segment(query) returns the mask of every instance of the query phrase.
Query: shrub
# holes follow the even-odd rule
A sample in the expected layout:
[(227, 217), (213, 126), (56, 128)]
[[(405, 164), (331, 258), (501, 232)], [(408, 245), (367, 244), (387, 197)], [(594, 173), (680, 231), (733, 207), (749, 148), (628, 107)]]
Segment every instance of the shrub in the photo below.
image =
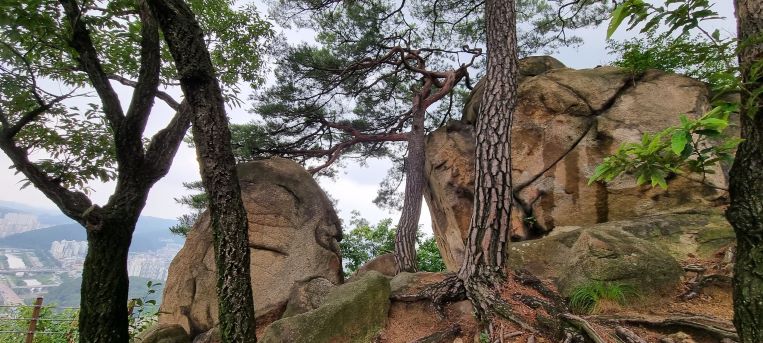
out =
[[(344, 233), (340, 246), (342, 256), (345, 275), (348, 276), (355, 272), (358, 268), (375, 257), (388, 253), (394, 252), (394, 247), (396, 228), (392, 224), (392, 219), (384, 219), (376, 225), (372, 225), (365, 219), (361, 218), (357, 211), (353, 211), (353, 215), (350, 225), (354, 229)], [(417, 260), (419, 271), (437, 272), (445, 270), (445, 266), (433, 237), (424, 239), (423, 233), (419, 232), (417, 239)]]

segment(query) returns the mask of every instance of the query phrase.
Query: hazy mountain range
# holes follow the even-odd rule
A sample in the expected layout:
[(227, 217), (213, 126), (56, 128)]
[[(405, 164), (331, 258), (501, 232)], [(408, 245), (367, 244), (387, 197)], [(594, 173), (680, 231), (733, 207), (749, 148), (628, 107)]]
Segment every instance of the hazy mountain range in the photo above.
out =
[[(7, 213), (22, 213), (35, 215), (43, 228), (16, 234), (0, 239), (0, 247), (46, 250), (50, 248), (53, 241), (67, 240), (86, 241), (86, 233), (84, 228), (69, 218), (54, 210), (38, 208), (23, 204), (7, 201), (0, 201), (0, 217)], [(176, 224), (177, 220), (146, 216), (142, 216), (138, 222), (131, 247), (131, 252), (141, 252), (159, 249), (169, 243), (183, 243), (184, 238), (170, 233), (169, 227)]]

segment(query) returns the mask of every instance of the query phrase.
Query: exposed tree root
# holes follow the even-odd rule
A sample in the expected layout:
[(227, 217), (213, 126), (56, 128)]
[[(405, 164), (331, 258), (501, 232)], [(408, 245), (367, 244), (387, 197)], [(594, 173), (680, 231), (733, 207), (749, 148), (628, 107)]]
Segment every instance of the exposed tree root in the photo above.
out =
[[(511, 294), (510, 303), (503, 299), (497, 287), (488, 277), (477, 276), (466, 283), (457, 275), (450, 273), (441, 281), (428, 285), (422, 290), (418, 290), (414, 293), (393, 295), (393, 300), (406, 302), (429, 301), (442, 317), (444, 306), (450, 303), (467, 299), (471, 301), (476, 313), (484, 313), (484, 317), (478, 318), (488, 324), (487, 328), (492, 329), (491, 318), (502, 318), (512, 323), (524, 333), (529, 333), (528, 342), (534, 340), (537, 335), (558, 339), (562, 342), (582, 342), (585, 336), (595, 343), (603, 343), (615, 341), (615, 336), (625, 343), (644, 343), (645, 340), (626, 328), (612, 324), (631, 324), (655, 327), (670, 327), (687, 328), (702, 331), (720, 339), (739, 339), (732, 324), (701, 316), (625, 316), (613, 315), (577, 316), (570, 313), (565, 301), (558, 293), (548, 287), (538, 278), (526, 271), (519, 270), (512, 273), (512, 280), (518, 285), (533, 290), (528, 293), (520, 290)], [(422, 338), (414, 342), (435, 342), (448, 340), (452, 335), (456, 335), (453, 327), (445, 331)], [(518, 303), (537, 311), (529, 312), (535, 317), (528, 317), (527, 311), (517, 311), (511, 308)], [(498, 340), (505, 339), (503, 331), (499, 333), (490, 330), (491, 336)], [(608, 324), (608, 333), (601, 332), (601, 328), (597, 329), (593, 324)], [(566, 338), (563, 338), (565, 330), (572, 330), (567, 332)], [(610, 331), (614, 326), (614, 334)], [(512, 336), (519, 335), (513, 332)]]
[(595, 343), (607, 343), (608, 341), (601, 337), (592, 325), (586, 320), (580, 317), (567, 313), (560, 315), (564, 320), (576, 327), (582, 331)]
[(617, 326), (615, 330), (616, 336), (621, 339), (625, 343), (647, 343), (645, 340), (633, 332), (621, 326)]
[(460, 278), (455, 273), (448, 273), (445, 279), (439, 282), (427, 286), (424, 290), (414, 293), (392, 295), (392, 299), (405, 302), (413, 302), (427, 300), (433, 304), (437, 311), (438, 315), (442, 316), (443, 309), (446, 304), (467, 299), (466, 291)]
[(469, 283), (469, 287), (466, 287), (464, 283), (456, 274), (450, 273), (444, 280), (430, 285), (423, 290), (416, 293), (408, 294), (398, 294), (391, 297), (395, 300), (406, 302), (412, 302), (424, 300), (429, 300), (435, 307), (439, 315), (442, 316), (442, 312), (444, 307), (447, 303), (469, 299), (478, 313), (481, 309), (484, 313), (494, 314), (499, 316), (516, 324), (523, 329), (530, 332), (538, 332), (535, 328), (527, 323), (511, 310), (511, 305), (502, 299), (497, 291), (493, 288), (491, 283), (479, 281)]
[(643, 316), (639, 317), (631, 316), (604, 315), (598, 316), (589, 316), (588, 319), (593, 319), (618, 323), (637, 324), (656, 327), (685, 327), (706, 332), (718, 338), (728, 338), (738, 340), (738, 336), (732, 324), (704, 317), (696, 316), (672, 316), (668, 317), (652, 316)]
[(731, 277), (724, 275), (718, 274), (704, 275), (699, 273), (691, 283), (689, 283), (689, 289), (679, 297), (683, 300), (690, 300), (695, 298), (699, 296), (701, 292), (705, 287), (715, 284), (720, 284), (731, 285)]
[(564, 300), (558, 293), (550, 289), (537, 277), (525, 269), (515, 270), (513, 279), (522, 285), (532, 288), (545, 297), (553, 301), (556, 306), (560, 306), (566, 308)]
[(524, 333), (521, 331), (515, 331), (504, 335), (502, 335), (502, 338), (505, 339), (511, 338), (522, 335)]
[(519, 316), (514, 313), (511, 309), (511, 305), (502, 299), (500, 297), (497, 291), (493, 290), (483, 290), (472, 293), (473, 292), (467, 292), (471, 299), (477, 298), (481, 298), (489, 312), (488, 312), (499, 316), (516, 324), (521, 328), (529, 332), (535, 333), (538, 332), (534, 327), (526, 322)]
[(453, 340), (461, 331), (460, 326), (456, 324), (449, 327), (445, 330), (414, 340), (412, 343), (434, 343), (449, 342)]

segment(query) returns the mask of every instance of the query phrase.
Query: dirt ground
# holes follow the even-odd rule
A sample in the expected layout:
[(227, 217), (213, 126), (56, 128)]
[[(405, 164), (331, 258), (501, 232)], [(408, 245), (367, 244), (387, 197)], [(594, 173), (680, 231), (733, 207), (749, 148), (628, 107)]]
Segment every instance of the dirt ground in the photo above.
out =
[[(731, 288), (727, 281), (730, 276), (728, 266), (722, 265), (723, 251), (706, 260), (691, 257), (680, 263), (688, 270), (704, 269), (703, 275), (721, 275), (721, 282), (710, 282), (694, 295), (685, 297), (697, 279), (697, 272), (686, 271), (681, 283), (670, 294), (647, 294), (631, 300), (625, 305), (609, 302), (599, 304), (593, 314), (575, 314), (581, 319), (605, 342), (622, 342), (616, 335), (615, 331), (617, 327), (625, 328), (649, 343), (702, 343), (733, 342), (733, 340), (723, 340), (724, 334), (733, 333)], [(496, 318), (488, 328), (478, 324), (470, 314), (471, 306), (467, 301), (451, 304), (439, 315), (431, 304), (425, 302), (407, 303), (393, 302), (386, 328), (376, 341), (386, 343), (430, 342), (465, 343), (499, 342), (503, 343), (582, 342), (557, 330), (550, 331), (548, 324), (544, 324), (543, 317), (553, 318), (543, 307), (533, 308), (517, 300), (519, 294), (539, 299), (544, 298), (538, 291), (510, 279), (500, 291), (503, 299), (510, 304), (513, 312), (521, 319), (535, 328), (535, 333), (507, 320)], [(444, 337), (433, 337), (434, 333), (458, 332)], [(563, 319), (562, 326), (576, 327)], [(552, 289), (550, 282), (544, 280), (543, 284)], [(587, 336), (583, 342), (593, 342)]]

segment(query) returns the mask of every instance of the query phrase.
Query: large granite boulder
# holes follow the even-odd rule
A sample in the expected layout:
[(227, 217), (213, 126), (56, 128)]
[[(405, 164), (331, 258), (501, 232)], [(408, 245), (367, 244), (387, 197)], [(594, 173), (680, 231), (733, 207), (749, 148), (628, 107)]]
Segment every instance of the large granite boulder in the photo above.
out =
[(386, 253), (388, 254), (383, 254), (376, 257), (367, 262), (360, 267), (358, 269), (350, 278), (351, 279), (359, 276), (369, 271), (375, 271), (380, 273), (386, 276), (393, 277), (395, 276), (397, 272), (396, 263), (394, 257), (394, 253)]
[(173, 324), (157, 324), (137, 335), (134, 339), (134, 343), (191, 343), (191, 339), (185, 329), (179, 325)]
[[(323, 278), (334, 284), (342, 283), (343, 277), (338, 242), (341, 238), (341, 225), (330, 201), (309, 173), (296, 163), (285, 159), (275, 158), (238, 165), (238, 171), (244, 204), (248, 215), (252, 287), (257, 317), (269, 316), (279, 317), (288, 300), (290, 291), (297, 282), (319, 278)], [(209, 215), (205, 214), (189, 234), (183, 248), (174, 259), (169, 269), (159, 320), (162, 324), (179, 324), (193, 336), (211, 329), (217, 324), (218, 308), (216, 292), (216, 269)]]
[[(550, 68), (534, 76), (526, 76), (520, 84), (517, 105), (512, 128), (512, 179), (515, 191), (515, 207), (512, 220), (512, 235), (514, 240), (541, 237), (556, 226), (585, 225), (666, 212), (717, 206), (725, 201), (726, 193), (716, 187), (724, 188), (726, 181), (723, 171), (707, 175), (706, 185), (678, 177), (669, 178), (667, 190), (636, 185), (632, 177), (623, 177), (608, 183), (587, 184), (588, 178), (604, 157), (614, 152), (622, 143), (638, 141), (643, 133), (654, 132), (679, 123), (679, 114), (697, 118), (708, 109), (708, 89), (704, 83), (684, 76), (651, 70), (637, 77), (617, 67), (599, 67), (591, 69)], [(425, 172), (427, 179), (425, 195), (433, 220), (433, 230), (448, 270), (457, 270), (461, 263), (473, 204), (474, 170), (474, 108), (478, 108), (480, 97), (475, 95), (468, 101), (462, 121), (452, 121), (427, 136)]]
[[(565, 68), (565, 65), (556, 59), (550, 56), (532, 56), (519, 60), (518, 79), (520, 83), (531, 77), (540, 75), (550, 70), (556, 69)], [(475, 86), (468, 98), (462, 116), (461, 121), (472, 125), (476, 123), (477, 115), (479, 110), (480, 100), (484, 93), (484, 86), (485, 82), (483, 78)]]
[(350, 282), (346, 283), (331, 290), (322, 301), (320, 306), (314, 310), (277, 320), (266, 328), (259, 342), (265, 343), (300, 342), (323, 343), (361, 343), (372, 342), (385, 325), (390, 304), (390, 283), (386, 277), (374, 271), (370, 271)]
[(286, 308), (281, 318), (284, 318), (316, 309), (322, 304), (326, 297), (337, 285), (326, 279), (318, 277), (307, 281), (297, 283), (291, 291)]
[(525, 269), (541, 278), (553, 280), (562, 296), (568, 296), (578, 287), (597, 281), (630, 284), (638, 294), (663, 294), (673, 290), (683, 274), (681, 266), (668, 252), (653, 243), (637, 237), (617, 227), (593, 225), (557, 233), (540, 239), (509, 243), (509, 264), (512, 268)]
[[(597, 224), (596, 228), (607, 229), (619, 229), (652, 243), (678, 260), (685, 260), (691, 258), (698, 258), (710, 260), (727, 252), (728, 248), (735, 245), (735, 235), (734, 230), (720, 211), (709, 211), (705, 210), (658, 214), (629, 219)], [(555, 227), (554, 234), (570, 231), (580, 228), (576, 226)]]

